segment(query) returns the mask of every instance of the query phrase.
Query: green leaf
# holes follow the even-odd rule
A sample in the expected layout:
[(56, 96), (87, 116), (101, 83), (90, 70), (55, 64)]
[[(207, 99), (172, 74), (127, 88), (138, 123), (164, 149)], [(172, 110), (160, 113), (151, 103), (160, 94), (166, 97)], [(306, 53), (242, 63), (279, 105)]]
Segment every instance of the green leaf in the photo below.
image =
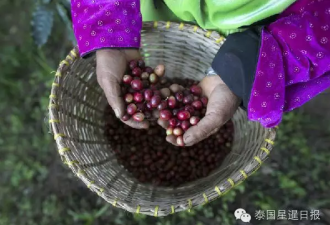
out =
[(68, 16), (71, 20), (71, 5), (70, 0), (60, 0), (60, 2), (59, 0), (60, 4), (64, 7), (68, 14)]
[(107, 205), (104, 205), (101, 209), (97, 211), (94, 217), (97, 218), (101, 216), (106, 213), (106, 211), (110, 208), (110, 204), (105, 204)]
[(71, 42), (75, 45), (76, 45), (76, 40), (73, 32), (71, 18), (69, 9), (68, 9), (62, 4), (56, 4), (56, 7), (59, 15), (61, 19), (65, 25), (68, 33), (68, 37)]
[(49, 37), (51, 33), (52, 28), (54, 19), (54, 14), (49, 5), (37, 5), (34, 12), (32, 16), (32, 23), (31, 21), (32, 29), (32, 33), (33, 39), (35, 43), (38, 47), (40, 47), (47, 43)]
[(52, 1), (50, 0), (43, 0), (44, 5), (45, 4), (48, 4)]

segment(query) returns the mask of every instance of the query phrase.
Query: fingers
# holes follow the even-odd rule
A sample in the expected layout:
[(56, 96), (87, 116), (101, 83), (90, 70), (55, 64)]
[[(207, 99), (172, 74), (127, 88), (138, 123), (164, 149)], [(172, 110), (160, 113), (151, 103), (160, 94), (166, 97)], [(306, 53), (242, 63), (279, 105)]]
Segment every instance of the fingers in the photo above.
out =
[[(171, 91), (173, 93), (178, 93), (176, 92), (183, 91), (184, 89), (184, 87), (180, 85), (176, 84), (172, 84), (169, 88), (165, 88), (168, 90), (162, 92), (163, 94), (163, 92), (167, 93), (163, 95), (167, 95), (164, 97), (169, 97), (171, 95)], [(173, 135), (168, 135), (166, 138), (167, 141), (172, 144), (176, 146), (178, 146), (176, 142), (176, 137)], [(167, 129), (169, 125), (169, 122), (165, 120), (159, 119), (157, 120), (158, 124), (165, 129)], [(162, 90), (164, 90), (163, 88)]]
[(134, 121), (132, 118), (127, 121), (121, 121), (127, 125), (136, 129), (148, 129), (150, 125), (148, 121), (145, 120), (145, 121), (140, 122)]
[[(126, 109), (125, 104), (121, 95), (121, 88), (119, 82), (111, 77), (102, 78), (101, 82), (100, 80), (100, 85), (104, 92), (108, 102), (110, 106), (111, 106), (115, 113), (117, 118), (121, 119), (125, 113)], [(121, 121), (123, 122), (129, 126), (138, 129), (145, 129), (149, 128), (149, 122), (147, 121), (138, 122), (133, 120), (134, 119), (131, 119), (127, 121)]]
[(221, 126), (222, 124), (222, 120), (220, 116), (214, 113), (209, 113), (196, 125), (188, 129), (185, 133), (183, 137), (185, 145), (187, 146), (191, 146), (205, 139), (216, 132)]
[(104, 92), (108, 102), (113, 109), (117, 117), (120, 118), (124, 115), (124, 111), (125, 105), (121, 95), (121, 90), (120, 83), (125, 71), (126, 67), (126, 63), (125, 58), (123, 53), (119, 51), (109, 50), (105, 50), (101, 51), (97, 51), (97, 66), (96, 70), (97, 76), (97, 80)]
[(116, 115), (117, 118), (121, 118), (124, 114), (125, 110), (125, 105), (123, 99), (121, 95), (121, 88), (119, 83), (116, 79), (111, 76), (106, 76), (108, 77), (102, 77), (99, 83), (104, 92), (108, 102), (114, 111)]
[(157, 120), (158, 125), (159, 125), (165, 129), (169, 128), (168, 127), (169, 123), (170, 122), (160, 119)]
[[(166, 135), (166, 141), (170, 143), (175, 146), (179, 146), (176, 141), (176, 136), (172, 135), (168, 135), (167, 137)], [(157, 120), (158, 126), (159, 124), (162, 128), (167, 129), (169, 125), (169, 122), (161, 119), (159, 119)]]
[[(190, 146), (206, 138), (217, 131), (221, 125), (217, 125), (221, 123), (220, 118), (213, 118), (217, 116), (215, 114), (209, 113), (208, 117), (204, 117), (204, 119), (200, 121), (198, 125), (187, 130), (184, 136), (183, 135), (184, 141), (186, 146)], [(173, 94), (184, 90), (184, 87), (180, 85), (176, 84), (172, 84), (169, 88)], [(176, 138), (174, 135), (170, 135), (166, 137), (166, 141), (176, 146), (180, 146), (176, 143)], [(167, 129), (169, 123), (166, 121), (159, 119), (157, 120), (158, 124), (165, 129)]]
[[(97, 62), (97, 79), (99, 84), (103, 90), (109, 104), (115, 112), (117, 118), (121, 119), (126, 112), (126, 107), (123, 99), (121, 87), (122, 78), (124, 74), (127, 67), (127, 62), (131, 60), (142, 58), (138, 50), (134, 49), (117, 50), (111, 49), (106, 49), (104, 50), (98, 50), (96, 54)], [(127, 121), (121, 121), (130, 126), (137, 129), (146, 129), (149, 127), (149, 123), (147, 120), (140, 122), (135, 121), (131, 119)]]
[(184, 142), (188, 147), (203, 140), (213, 134), (217, 132), (220, 127), (233, 116), (235, 112), (239, 105), (239, 99), (231, 92), (229, 88), (225, 85), (220, 84), (215, 87), (212, 92), (209, 96), (209, 99), (207, 107), (207, 111), (205, 117), (196, 125), (188, 129), (184, 135)]
[[(170, 89), (166, 88), (161, 89), (161, 93), (164, 98), (165, 96), (165, 98), (170, 96), (170, 91), (174, 92), (172, 93), (176, 93), (176, 92), (184, 90), (184, 87), (181, 86), (177, 84), (173, 84), (168, 88)], [(167, 128), (169, 124), (169, 122), (161, 119), (158, 119), (157, 122), (159, 125), (165, 129), (167, 129)], [(159, 118), (159, 113), (158, 111), (158, 116), (155, 117), (158, 118)], [(175, 142), (176, 144), (176, 141)]]
[(180, 146), (176, 143), (176, 137), (173, 135), (169, 135), (166, 137), (166, 141), (176, 146)]

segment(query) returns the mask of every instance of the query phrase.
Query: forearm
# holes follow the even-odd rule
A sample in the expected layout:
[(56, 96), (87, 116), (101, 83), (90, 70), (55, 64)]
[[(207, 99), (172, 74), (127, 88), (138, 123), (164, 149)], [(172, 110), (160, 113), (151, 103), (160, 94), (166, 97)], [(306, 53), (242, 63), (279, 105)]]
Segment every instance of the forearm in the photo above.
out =
[(226, 42), (217, 55), (212, 65), (214, 69), (222, 78), (235, 94), (243, 100), (243, 106), (248, 109), (248, 119), (261, 122), (266, 128), (276, 126), (281, 120), (283, 112), (289, 111), (300, 106), (330, 86), (330, 43), (328, 39), (330, 35), (328, 22), (330, 18), (330, 11), (326, 11), (330, 6), (330, 1), (317, 1), (299, 0), (280, 15), (278, 20), (262, 28), (260, 32), (253, 33), (251, 29), (247, 32), (229, 36)]
[(73, 29), (76, 37), (80, 53), (83, 57), (92, 52), (98, 49), (107, 48), (139, 48), (140, 44), (142, 23), (142, 19), (140, 11), (140, 1), (138, 0), (89, 0), (72, 0), (71, 5), (73, 25)]
[(212, 68), (220, 75), (222, 79), (225, 83), (231, 90), (236, 95), (241, 99), (241, 107), (245, 110), (247, 109), (254, 80), (255, 76), (256, 65), (258, 61), (259, 48), (260, 44), (260, 28), (254, 28), (243, 32), (230, 35), (225, 43), (221, 48), (215, 57), (212, 64)]

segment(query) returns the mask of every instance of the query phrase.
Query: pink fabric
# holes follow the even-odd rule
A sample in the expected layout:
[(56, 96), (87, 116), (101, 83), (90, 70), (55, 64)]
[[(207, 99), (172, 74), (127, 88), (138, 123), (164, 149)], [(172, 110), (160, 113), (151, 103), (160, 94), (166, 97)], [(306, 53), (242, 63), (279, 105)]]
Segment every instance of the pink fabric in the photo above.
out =
[(299, 0), (283, 12), (277, 21), (265, 28), (262, 33), (262, 41), (255, 79), (248, 108), (248, 116), (250, 120), (259, 121), (264, 127), (272, 127), (278, 125), (281, 120), (283, 112), (290, 111), (302, 105), (321, 92), (330, 87), (330, 34), (330, 0)]
[(139, 48), (140, 44), (142, 24), (142, 17), (140, 11), (140, 0), (71, 0), (71, 7), (73, 23), (73, 27), (81, 56), (83, 56), (90, 52), (98, 49), (110, 47), (115, 48), (128, 47)]

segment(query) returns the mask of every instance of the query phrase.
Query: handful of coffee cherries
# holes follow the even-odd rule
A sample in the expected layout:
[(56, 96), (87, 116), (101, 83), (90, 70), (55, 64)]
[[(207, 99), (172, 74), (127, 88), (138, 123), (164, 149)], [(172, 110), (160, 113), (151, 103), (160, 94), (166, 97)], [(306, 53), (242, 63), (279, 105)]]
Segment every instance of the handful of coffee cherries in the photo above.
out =
[(123, 122), (132, 119), (139, 122), (146, 120), (152, 120), (160, 118), (162, 120), (168, 121), (168, 126), (166, 130), (166, 135), (175, 135), (177, 145), (184, 146), (183, 135), (185, 131), (189, 129), (189, 127), (197, 125), (201, 118), (205, 116), (208, 101), (207, 97), (202, 96), (202, 90), (198, 85), (194, 84), (192, 86), (184, 88), (168, 80), (164, 77), (165, 73), (165, 65), (157, 65), (154, 69), (145, 65), (145, 63), (142, 59), (129, 62), (129, 70), (127, 74), (123, 76), (122, 89), (124, 96), (124, 100), (126, 104), (126, 113), (122, 118)]

